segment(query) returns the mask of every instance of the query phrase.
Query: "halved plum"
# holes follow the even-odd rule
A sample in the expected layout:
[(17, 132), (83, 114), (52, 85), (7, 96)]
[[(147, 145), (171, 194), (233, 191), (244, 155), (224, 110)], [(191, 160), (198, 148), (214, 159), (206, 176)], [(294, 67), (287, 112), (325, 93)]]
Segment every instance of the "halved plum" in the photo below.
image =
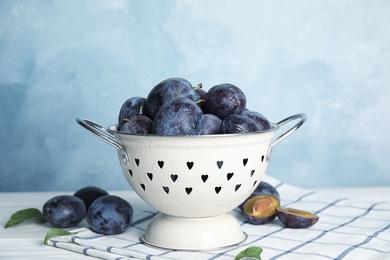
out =
[(243, 211), (249, 223), (256, 225), (259, 225), (268, 223), (275, 219), (276, 215), (276, 207), (280, 207), (280, 203), (278, 198), (272, 195), (268, 194), (262, 194), (260, 195), (254, 196), (246, 200), (243, 207)]
[(318, 222), (319, 218), (317, 215), (306, 211), (296, 209), (288, 208), (276, 207), (276, 214), (281, 222), (287, 227), (292, 228), (307, 228), (313, 225)]
[(261, 181), (260, 183), (252, 193), (244, 202), (239, 205), (239, 207), (243, 212), (244, 203), (249, 199), (255, 196), (265, 194), (273, 195), (275, 197), (280, 201), (280, 196), (276, 188), (267, 182)]

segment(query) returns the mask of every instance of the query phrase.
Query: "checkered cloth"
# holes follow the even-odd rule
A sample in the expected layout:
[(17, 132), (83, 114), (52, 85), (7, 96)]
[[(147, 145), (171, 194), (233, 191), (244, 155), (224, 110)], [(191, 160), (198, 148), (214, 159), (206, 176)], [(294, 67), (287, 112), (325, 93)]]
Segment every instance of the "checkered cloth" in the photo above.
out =
[(306, 229), (295, 229), (285, 228), (278, 219), (264, 225), (252, 225), (247, 223), (240, 210), (234, 210), (230, 213), (238, 219), (242, 226), (243, 231), (248, 234), (247, 240), (238, 246), (222, 250), (212, 251), (191, 252), (163, 250), (152, 248), (140, 243), (139, 237), (145, 230), (149, 221), (156, 213), (138, 198), (140, 205), (143, 205), (143, 210), (137, 210), (133, 226), (123, 234), (110, 236), (106, 236), (94, 233), (86, 228), (71, 231), (82, 231), (75, 235), (63, 236), (50, 239), (49, 245), (104, 259), (203, 259), (233, 259), (241, 251), (251, 246), (259, 246), (263, 248), (262, 260), (275, 259), (354, 259), (390, 259), (390, 203), (383, 201), (364, 202), (338, 196), (335, 194), (331, 196), (295, 187), (266, 176), (263, 180), (275, 186), (278, 190), (282, 199), (281, 203), (283, 207), (290, 207), (312, 212), (320, 217), (319, 221), (311, 227)]

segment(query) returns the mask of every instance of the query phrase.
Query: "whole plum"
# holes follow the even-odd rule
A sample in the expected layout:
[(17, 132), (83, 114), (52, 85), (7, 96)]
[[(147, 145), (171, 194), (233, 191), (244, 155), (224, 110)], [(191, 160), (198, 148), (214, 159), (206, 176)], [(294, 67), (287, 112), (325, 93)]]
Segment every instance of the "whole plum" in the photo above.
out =
[(179, 98), (169, 102), (165, 103), (160, 109), (156, 115), (153, 122), (152, 133), (160, 135), (167, 135), (171, 136), (178, 135), (196, 135), (200, 134), (202, 127), (202, 119), (203, 115), (202, 111), (196, 103), (190, 99), (186, 98)]
[(165, 103), (170, 102), (178, 98), (188, 98), (196, 102), (199, 100), (199, 96), (194, 89), (189, 81), (185, 79), (178, 77), (174, 77), (165, 80), (156, 85), (149, 93), (147, 97), (147, 105), (149, 112), (149, 118), (153, 119), (159, 110)]
[(242, 114), (243, 115), (248, 117), (254, 121), (258, 126), (260, 131), (267, 130), (271, 129), (271, 125), (267, 118), (265, 116), (258, 112), (252, 111), (243, 111)]
[(74, 196), (68, 195), (60, 195), (50, 199), (43, 204), (42, 213), (46, 221), (54, 227), (61, 228), (67, 228), (75, 226), (83, 220), (86, 215), (86, 208), (84, 202), (79, 198)]
[(221, 132), (221, 126), (222, 120), (218, 117), (212, 114), (204, 114), (202, 120), (202, 127), (201, 134), (203, 135), (220, 134)]
[(195, 88), (195, 90), (199, 97), (199, 100), (203, 102), (197, 102), (198, 106), (202, 109), (203, 112), (205, 112), (205, 97), (207, 92), (204, 89), (200, 88), (196, 87), (198, 88)]
[(241, 133), (254, 132), (259, 131), (259, 128), (257, 124), (251, 119), (250, 118), (240, 114), (231, 114), (226, 117), (222, 120), (221, 127), (221, 133), (226, 134), (237, 133)]
[(126, 100), (122, 105), (119, 113), (118, 120), (118, 125), (119, 129), (121, 128), (123, 124), (130, 120), (133, 116), (138, 115), (143, 115), (148, 116), (149, 114), (148, 109), (146, 103), (146, 98), (139, 97), (135, 96), (137, 97), (132, 97)]
[(120, 131), (124, 133), (137, 134), (149, 134), (152, 132), (152, 128), (153, 122), (150, 118), (143, 115), (137, 115), (130, 118), (129, 122), (124, 123), (120, 129)]
[(246, 105), (246, 97), (242, 90), (236, 86), (228, 83), (223, 84), (215, 85), (207, 91), (205, 98), (205, 110), (209, 113), (213, 114), (223, 119), (227, 116), (233, 114), (239, 114), (245, 109)]
[(98, 233), (108, 235), (119, 234), (129, 229), (132, 224), (133, 220), (133, 209), (130, 203), (123, 199), (117, 196), (111, 195), (107, 195), (100, 197), (93, 202), (88, 210), (86, 218), (89, 225), (92, 230)]
[(84, 203), (86, 207), (86, 210), (88, 210), (93, 201), (98, 198), (105, 195), (109, 195), (108, 192), (98, 187), (92, 186), (87, 186), (76, 191), (73, 196), (80, 198)]

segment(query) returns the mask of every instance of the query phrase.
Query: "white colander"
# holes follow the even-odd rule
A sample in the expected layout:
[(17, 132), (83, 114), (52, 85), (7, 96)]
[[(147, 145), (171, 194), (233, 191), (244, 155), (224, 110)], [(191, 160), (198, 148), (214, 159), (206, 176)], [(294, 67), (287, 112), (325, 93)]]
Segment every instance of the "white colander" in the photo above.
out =
[[(140, 239), (146, 244), (162, 248), (180, 250), (199, 250), (212, 249), (235, 245), (245, 240), (246, 236), (236, 219), (227, 213), (242, 203), (255, 189), (260, 182), (266, 170), (270, 157), (272, 148), (291, 134), (303, 124), (306, 119), (306, 114), (295, 114), (275, 124), (271, 124), (272, 128), (267, 131), (251, 133), (196, 136), (166, 136), (131, 134), (124, 134), (119, 132), (116, 125), (106, 128), (86, 119), (76, 119), (79, 124), (103, 140), (117, 148), (121, 167), (128, 181), (135, 192), (147, 203), (159, 212), (149, 224), (147, 229)], [(275, 132), (280, 126), (297, 119), (297, 123), (285, 133), (274, 139)]]

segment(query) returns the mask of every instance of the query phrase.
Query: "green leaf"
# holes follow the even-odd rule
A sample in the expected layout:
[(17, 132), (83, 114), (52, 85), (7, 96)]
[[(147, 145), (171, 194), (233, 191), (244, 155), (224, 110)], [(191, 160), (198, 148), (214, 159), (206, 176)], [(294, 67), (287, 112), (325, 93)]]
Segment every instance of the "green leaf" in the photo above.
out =
[(44, 244), (47, 245), (49, 240), (50, 239), (54, 237), (68, 235), (74, 235), (78, 233), (79, 232), (70, 232), (66, 230), (58, 228), (51, 228), (46, 234), (44, 240)]
[(261, 256), (260, 256), (263, 250), (261, 247), (257, 247), (253, 246), (255, 247), (250, 247), (240, 252), (235, 258), (235, 260), (239, 260), (243, 258), (248, 258), (261, 260)]
[(14, 213), (10, 218), (5, 225), (5, 228), (12, 227), (13, 227), (23, 222), (30, 220), (35, 220), (44, 222), (45, 220), (42, 213), (38, 209), (34, 208), (29, 208), (21, 210), (20, 210)]

